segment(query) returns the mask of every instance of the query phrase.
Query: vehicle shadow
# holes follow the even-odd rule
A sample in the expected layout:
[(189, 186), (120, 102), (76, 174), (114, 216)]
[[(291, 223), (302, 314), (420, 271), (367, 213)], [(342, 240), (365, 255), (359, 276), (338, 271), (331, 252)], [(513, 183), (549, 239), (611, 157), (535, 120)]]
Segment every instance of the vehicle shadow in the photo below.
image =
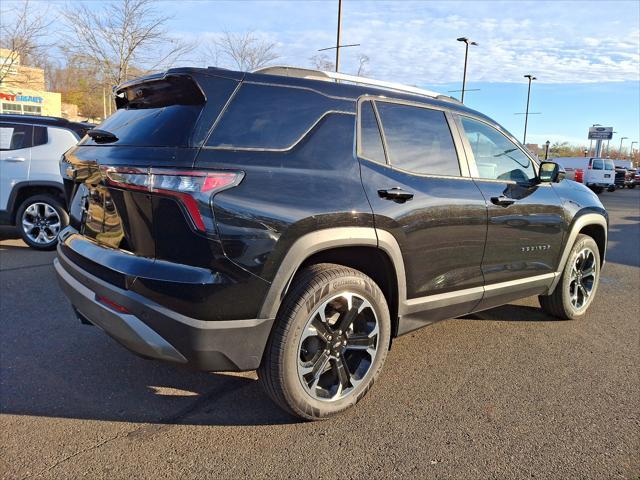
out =
[(637, 242), (640, 237), (640, 216), (629, 216), (621, 218), (623, 223), (618, 222), (614, 225), (610, 225), (608, 235), (609, 248), (607, 248), (607, 254), (606, 261), (636, 267), (640, 267), (640, 249)]
[(470, 320), (500, 321), (517, 322), (555, 322), (562, 321), (544, 312), (541, 308), (521, 305), (506, 304), (501, 306), (479, 312), (474, 313), (459, 317), (459, 319)]
[(110, 347), (102, 347), (94, 342), (96, 361), (77, 367), (49, 358), (44, 366), (35, 358), (30, 365), (25, 361), (12, 369), (11, 377), (20, 377), (15, 383), (5, 377), (0, 411), (6, 414), (159, 424), (234, 425), (267, 425), (299, 422), (281, 410), (264, 394), (255, 378), (225, 374), (201, 373), (137, 358), (115, 346), (119, 353)]

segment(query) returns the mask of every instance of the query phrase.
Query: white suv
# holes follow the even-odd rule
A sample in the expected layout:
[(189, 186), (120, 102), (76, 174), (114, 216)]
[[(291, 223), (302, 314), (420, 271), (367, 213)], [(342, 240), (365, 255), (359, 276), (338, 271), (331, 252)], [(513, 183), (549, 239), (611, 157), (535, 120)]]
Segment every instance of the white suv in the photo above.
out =
[(16, 225), (24, 241), (31, 247), (42, 250), (52, 249), (56, 246), (58, 233), (68, 222), (63, 185), (59, 169), (59, 161), (63, 153), (78, 142), (92, 126), (91, 124), (71, 122), (65, 119), (50, 117), (2, 114), (0, 118), (0, 224)]

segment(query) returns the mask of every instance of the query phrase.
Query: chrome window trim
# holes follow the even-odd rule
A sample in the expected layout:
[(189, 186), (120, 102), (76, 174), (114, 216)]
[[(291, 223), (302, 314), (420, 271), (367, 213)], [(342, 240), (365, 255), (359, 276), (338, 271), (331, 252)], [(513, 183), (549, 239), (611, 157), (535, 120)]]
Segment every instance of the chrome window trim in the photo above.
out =
[[(449, 109), (440, 106), (409, 100), (391, 98), (386, 96), (366, 94), (358, 97), (356, 110), (357, 120), (356, 143), (356, 153), (358, 157), (389, 168), (395, 170), (412, 175), (428, 178), (459, 179), (470, 179), (469, 170), (466, 158), (462, 156), (465, 152), (462, 144), (456, 139), (456, 125), (453, 124), (454, 118)], [(416, 172), (408, 170), (395, 166), (391, 163), (386, 135), (384, 129), (376, 103), (378, 102), (398, 104), (439, 111), (443, 112), (449, 129), (457, 159), (460, 172), (460, 176)], [(362, 155), (362, 149), (361, 140), (362, 136), (360, 116), (361, 118), (361, 104), (366, 101), (371, 101), (381, 135), (386, 162), (385, 164)]]

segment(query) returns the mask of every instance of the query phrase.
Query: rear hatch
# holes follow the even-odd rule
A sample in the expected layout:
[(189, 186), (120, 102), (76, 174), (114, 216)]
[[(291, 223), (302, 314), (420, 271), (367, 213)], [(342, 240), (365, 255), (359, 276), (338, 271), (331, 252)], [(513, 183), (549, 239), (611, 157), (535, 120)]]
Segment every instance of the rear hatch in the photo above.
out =
[(215, 120), (240, 80), (231, 72), (226, 74), (214, 69), (180, 69), (123, 84), (116, 91), (117, 111), (88, 134), (80, 143), (65, 154), (61, 167), (70, 206), (71, 226), (82, 236), (101, 246), (152, 259), (158, 257), (158, 225), (179, 235), (182, 226), (203, 227), (204, 237), (211, 228), (212, 219), (206, 218), (206, 210), (199, 217), (197, 200), (189, 202), (189, 195), (182, 193), (181, 189), (211, 183), (209, 177), (190, 177), (196, 155)]

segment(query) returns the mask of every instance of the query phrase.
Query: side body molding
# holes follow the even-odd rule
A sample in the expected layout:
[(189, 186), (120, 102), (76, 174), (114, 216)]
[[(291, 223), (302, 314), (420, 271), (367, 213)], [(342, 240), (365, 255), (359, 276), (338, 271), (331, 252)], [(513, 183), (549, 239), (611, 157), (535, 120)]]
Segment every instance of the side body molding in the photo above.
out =
[(404, 264), (399, 246), (396, 241), (390, 233), (382, 231), (369, 227), (338, 227), (315, 231), (302, 236), (290, 247), (277, 272), (259, 314), (259, 318), (274, 318), (287, 291), (293, 276), (303, 262), (310, 256), (321, 251), (334, 248), (360, 246), (378, 247), (384, 251), (390, 258), (395, 268), (398, 281), (398, 295), (401, 303), (406, 299), (405, 273)]
[(569, 255), (572, 248), (580, 231), (584, 228), (591, 225), (596, 225), (602, 227), (604, 234), (604, 249), (601, 253), (601, 266), (604, 266), (608, 237), (608, 225), (607, 220), (603, 215), (595, 213), (587, 213), (577, 217), (571, 226), (567, 237), (564, 243), (564, 248), (559, 262), (554, 280), (550, 285), (547, 293), (550, 294), (555, 288), (560, 279)]

